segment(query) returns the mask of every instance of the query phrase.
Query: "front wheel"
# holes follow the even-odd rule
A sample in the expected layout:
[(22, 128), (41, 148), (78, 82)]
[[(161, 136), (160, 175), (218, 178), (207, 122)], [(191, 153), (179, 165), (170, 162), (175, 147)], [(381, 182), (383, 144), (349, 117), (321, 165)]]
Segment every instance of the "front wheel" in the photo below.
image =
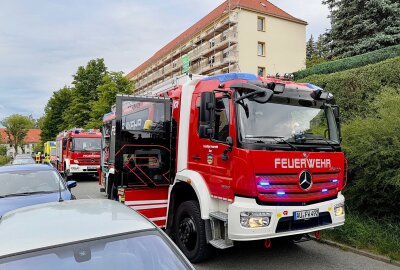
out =
[(179, 205), (175, 216), (174, 225), (174, 235), (175, 241), (178, 246), (188, 259), (193, 263), (200, 262), (204, 260), (208, 257), (209, 253), (210, 246), (207, 244), (205, 226), (205, 222), (201, 218), (201, 214), (199, 205), (197, 201), (191, 200), (193, 201), (186, 201)]

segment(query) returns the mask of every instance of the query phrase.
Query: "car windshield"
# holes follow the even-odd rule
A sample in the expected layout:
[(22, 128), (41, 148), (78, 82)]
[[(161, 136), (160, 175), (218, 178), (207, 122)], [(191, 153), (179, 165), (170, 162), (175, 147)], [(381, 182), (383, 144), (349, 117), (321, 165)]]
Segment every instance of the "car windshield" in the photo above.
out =
[(33, 164), (36, 162), (31, 158), (17, 158), (18, 159), (14, 159), (12, 162), (13, 165), (18, 165), (29, 164)]
[(101, 149), (101, 138), (74, 138), (73, 141), (73, 150), (76, 151), (100, 151)]
[(19, 171), (8, 172), (4, 172), (0, 173), (0, 197), (6, 197), (26, 195), (30, 194), (39, 193), (47, 193), (58, 192), (60, 188), (64, 190), (65, 188), (60, 179), (59, 175), (54, 171), (50, 170), (34, 171), (25, 171), (17, 170)]
[(320, 108), (314, 107), (308, 107), (297, 105), (290, 105), (278, 103), (259, 103), (253, 100), (244, 99), (239, 102), (238, 108), (240, 133), (242, 140), (250, 142), (252, 141), (269, 140), (275, 141), (284, 139), (285, 140), (292, 138), (294, 139), (300, 137), (305, 139), (320, 140), (324, 141), (329, 140), (338, 143), (339, 139), (338, 131), (332, 110), (330, 106), (324, 106)]
[(77, 270), (85, 270), (89, 269), (98, 270), (107, 270), (111, 269), (126, 270), (130, 269), (141, 270), (170, 270), (191, 269), (171, 245), (167, 243), (159, 232), (154, 230), (150, 231), (131, 234), (122, 236), (105, 238), (93, 241), (88, 241), (54, 248), (50, 248), (39, 252), (29, 253), (0, 260), (0, 270), (6, 269), (31, 270), (68, 270), (72, 269)]

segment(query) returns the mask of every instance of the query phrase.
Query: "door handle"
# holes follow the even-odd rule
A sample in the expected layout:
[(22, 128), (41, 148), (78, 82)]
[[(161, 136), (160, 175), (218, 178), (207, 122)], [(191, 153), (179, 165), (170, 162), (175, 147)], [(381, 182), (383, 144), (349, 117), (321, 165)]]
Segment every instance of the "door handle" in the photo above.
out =
[(192, 159), (195, 160), (201, 160), (201, 157), (199, 156), (192, 156)]

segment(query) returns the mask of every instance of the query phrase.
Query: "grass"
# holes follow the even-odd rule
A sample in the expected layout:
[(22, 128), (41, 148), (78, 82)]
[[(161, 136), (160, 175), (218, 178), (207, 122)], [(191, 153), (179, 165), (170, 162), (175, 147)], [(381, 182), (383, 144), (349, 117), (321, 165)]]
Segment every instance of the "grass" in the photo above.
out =
[(378, 254), (386, 256), (394, 260), (400, 261), (400, 224), (397, 222), (392, 222), (388, 220), (375, 220), (371, 218), (365, 217), (359, 214), (347, 213), (345, 225), (332, 230), (326, 230), (322, 232), (322, 237), (331, 240), (345, 244), (359, 249), (363, 249)]

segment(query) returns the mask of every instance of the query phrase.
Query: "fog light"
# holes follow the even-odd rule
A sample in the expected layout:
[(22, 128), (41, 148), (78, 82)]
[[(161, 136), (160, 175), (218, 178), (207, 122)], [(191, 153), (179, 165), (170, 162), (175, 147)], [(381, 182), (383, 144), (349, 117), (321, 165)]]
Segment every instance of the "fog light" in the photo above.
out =
[(335, 217), (336, 216), (341, 216), (345, 214), (344, 205), (345, 204), (341, 203), (334, 206)]
[(270, 222), (271, 214), (270, 212), (241, 212), (240, 217), (240, 222), (243, 227), (252, 228), (262, 227), (266, 227), (268, 226)]

